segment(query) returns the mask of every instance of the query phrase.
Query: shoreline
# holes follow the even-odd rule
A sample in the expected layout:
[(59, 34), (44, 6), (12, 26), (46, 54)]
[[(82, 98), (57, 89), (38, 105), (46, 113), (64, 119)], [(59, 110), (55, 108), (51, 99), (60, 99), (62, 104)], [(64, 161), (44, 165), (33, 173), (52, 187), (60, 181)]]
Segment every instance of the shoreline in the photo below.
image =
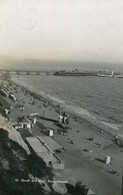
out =
[[(73, 118), (77, 118), (80, 122), (84, 120), (85, 121), (91, 125), (95, 126), (97, 128), (101, 131), (103, 131), (108, 135), (112, 136), (112, 137), (116, 135), (117, 133), (118, 135), (120, 130), (121, 132), (121, 129), (116, 129), (111, 127), (107, 125), (105, 125), (105, 122), (93, 119), (90, 117), (91, 118), (82, 115), (74, 111), (73, 111), (67, 107), (66, 109), (65, 106), (63, 103), (57, 102), (57, 100), (52, 99), (48, 94), (48, 96), (44, 94), (43, 96), (43, 94), (39, 94), (33, 91), (33, 87), (31, 91), (31, 89), (27, 89), (27, 86), (22, 86), (24, 85), (19, 84), (16, 82), (11, 78), (11, 82), (17, 86), (21, 87), (22, 88), (27, 91), (30, 95), (35, 97), (39, 100), (43, 101), (44, 103), (48, 103), (48, 105), (53, 106), (51, 107), (55, 110), (59, 105), (59, 110), (64, 111)], [(119, 133), (122, 134), (122, 132)], [(57, 110), (56, 112), (58, 113)], [(119, 126), (121, 126), (120, 124)]]
[[(65, 152), (59, 153), (60, 158), (65, 162), (65, 166), (64, 170), (58, 172), (61, 176), (63, 178), (71, 183), (75, 183), (81, 180), (97, 193), (98, 195), (102, 195), (102, 193), (106, 195), (120, 195), (121, 183), (122, 158), (121, 148), (113, 142), (112, 138), (112, 134), (108, 132), (100, 132), (103, 130), (98, 127), (87, 120), (77, 116), (77, 120), (75, 120), (76, 115), (65, 110), (68, 115), (70, 119), (70, 127), (66, 136), (57, 133), (58, 128), (53, 124), (45, 122), (45, 126), (49, 128), (53, 128), (55, 132), (54, 139), (55, 141), (65, 148)], [(13, 120), (20, 114), (22, 115), (24, 113), (26, 117), (28, 113), (34, 113), (39, 111), (39, 114), (43, 114), (42, 111), (45, 110), (46, 116), (50, 117), (48, 118), (58, 119), (58, 114), (59, 108), (57, 103), (57, 105), (52, 101), (46, 98), (41, 95), (35, 93), (23, 86), (19, 85), (20, 92), (20, 96), (19, 98), (25, 101), (25, 111), (23, 112), (18, 109), (13, 110)], [(108, 155), (113, 158), (113, 163), (110, 165), (106, 165), (104, 162), (104, 158)], [(109, 173), (113, 169), (120, 171), (120, 176), (116, 177)], [(30, 105), (29, 103), (33, 95), (36, 100), (34, 105)], [(36, 130), (33, 130), (33, 136), (39, 136), (40, 132)], [(90, 136), (94, 138), (94, 141), (89, 141)], [(13, 85), (17, 86), (18, 84), (12, 81)], [(71, 140), (76, 143), (71, 145), (70, 141)], [(107, 182), (110, 185), (106, 186)], [(94, 179), (92, 182), (92, 177)], [(41, 105), (41, 108), (38, 107)]]

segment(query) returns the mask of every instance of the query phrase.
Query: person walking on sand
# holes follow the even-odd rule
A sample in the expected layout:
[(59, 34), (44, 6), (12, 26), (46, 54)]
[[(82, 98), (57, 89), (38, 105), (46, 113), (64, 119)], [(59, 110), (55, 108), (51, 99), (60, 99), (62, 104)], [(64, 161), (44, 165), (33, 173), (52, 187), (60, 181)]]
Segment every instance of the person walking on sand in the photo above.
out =
[(116, 144), (117, 142), (118, 137), (117, 134), (115, 134), (115, 140)]

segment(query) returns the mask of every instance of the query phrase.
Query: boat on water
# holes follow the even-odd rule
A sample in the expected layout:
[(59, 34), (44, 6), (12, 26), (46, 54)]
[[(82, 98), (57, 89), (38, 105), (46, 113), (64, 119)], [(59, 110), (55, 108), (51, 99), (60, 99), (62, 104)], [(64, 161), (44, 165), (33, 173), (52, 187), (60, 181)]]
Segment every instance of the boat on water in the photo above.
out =
[(101, 77), (115, 78), (123, 78), (123, 75), (118, 74), (120, 73), (115, 73), (114, 75), (114, 71), (110, 72), (106, 71), (106, 72), (102, 74), (103, 73), (100, 73), (96, 76)]
[(96, 76), (101, 77), (111, 77), (109, 78), (114, 77), (115, 77), (113, 70), (112, 72), (110, 72), (106, 71), (106, 72), (102, 74), (103, 73), (100, 73)]
[(116, 78), (123, 78), (123, 75), (117, 75)]

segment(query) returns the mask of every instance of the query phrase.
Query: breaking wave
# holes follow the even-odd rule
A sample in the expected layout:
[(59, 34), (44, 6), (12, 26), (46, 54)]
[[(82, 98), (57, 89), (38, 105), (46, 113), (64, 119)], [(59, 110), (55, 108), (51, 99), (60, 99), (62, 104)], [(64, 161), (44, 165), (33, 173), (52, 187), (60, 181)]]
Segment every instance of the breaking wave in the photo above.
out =
[(119, 130), (119, 129), (121, 126), (122, 125), (109, 123), (107, 122), (102, 122), (101, 120), (101, 123), (108, 127), (109, 127), (115, 130)]
[(96, 117), (92, 115), (94, 114), (92, 114), (87, 110), (81, 107), (79, 107), (71, 105), (66, 105), (66, 108), (71, 111), (73, 111), (73, 112), (82, 116), (84, 116), (95, 120), (96, 118)]
[(51, 96), (47, 94), (47, 97), (53, 100), (62, 104), (66, 103), (65, 102), (55, 97)]

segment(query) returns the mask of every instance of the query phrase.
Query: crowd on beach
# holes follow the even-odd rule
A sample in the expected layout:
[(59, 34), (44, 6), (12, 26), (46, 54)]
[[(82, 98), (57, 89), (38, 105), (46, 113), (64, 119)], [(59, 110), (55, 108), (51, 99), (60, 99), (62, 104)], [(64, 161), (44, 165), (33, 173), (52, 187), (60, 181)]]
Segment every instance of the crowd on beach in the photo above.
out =
[[(29, 109), (35, 112), (37, 110), (42, 112), (42, 109), (45, 113), (45, 117), (53, 118), (59, 121), (59, 123), (66, 127), (67, 124), (72, 129), (68, 133), (66, 137), (61, 137), (62, 134), (58, 135), (58, 133), (53, 137), (58, 141), (64, 146), (65, 150), (65, 154), (61, 154), (61, 157), (63, 157), (66, 163), (65, 171), (62, 172), (65, 177), (68, 173), (68, 178), (76, 177), (81, 173), (83, 180), (87, 173), (85, 173), (84, 168), (80, 166), (85, 160), (89, 167), (90, 163), (94, 164), (94, 168), (96, 173), (96, 177), (98, 177), (97, 166), (100, 166), (103, 171), (105, 170), (112, 174), (116, 176), (120, 176), (119, 162), (121, 162), (121, 154), (118, 147), (118, 138), (116, 134), (114, 137), (106, 133), (103, 129), (99, 129), (86, 121), (70, 113), (68, 113), (59, 105), (57, 105), (49, 100), (23, 87), (11, 82), (10, 89), (14, 96), (17, 96), (17, 90), (20, 90), (19, 96), (20, 94), (19, 100), (22, 99), (19, 103), (17, 101), (11, 100), (14, 102), (15, 108), (11, 108), (14, 114), (14, 110), (18, 109), (16, 106), (18, 104), (19, 109), (17, 114), (21, 113), (23, 116), (23, 113), (28, 113)], [(74, 162), (80, 163), (78, 169), (74, 167), (76, 171), (75, 174), (72, 163), (75, 164)], [(117, 155), (113, 154), (113, 149), (117, 150)], [(91, 165), (86, 172), (91, 172)], [(96, 183), (91, 186), (95, 189)], [(105, 174), (109, 180), (110, 177)], [(118, 163), (117, 157), (120, 158)], [(57, 127), (53, 126), (54, 130)], [(19, 104), (22, 104), (20, 108)], [(79, 155), (77, 152), (79, 149)], [(75, 155), (75, 157), (70, 157)], [(113, 183), (115, 181), (112, 179)], [(15, 114), (12, 115), (15, 117)], [(88, 181), (89, 183), (89, 176)], [(80, 158), (80, 162), (79, 159), (77, 159)], [(68, 170), (71, 169), (71, 171)], [(72, 145), (69, 144), (74, 144)], [(93, 177), (93, 172), (92, 175)]]

